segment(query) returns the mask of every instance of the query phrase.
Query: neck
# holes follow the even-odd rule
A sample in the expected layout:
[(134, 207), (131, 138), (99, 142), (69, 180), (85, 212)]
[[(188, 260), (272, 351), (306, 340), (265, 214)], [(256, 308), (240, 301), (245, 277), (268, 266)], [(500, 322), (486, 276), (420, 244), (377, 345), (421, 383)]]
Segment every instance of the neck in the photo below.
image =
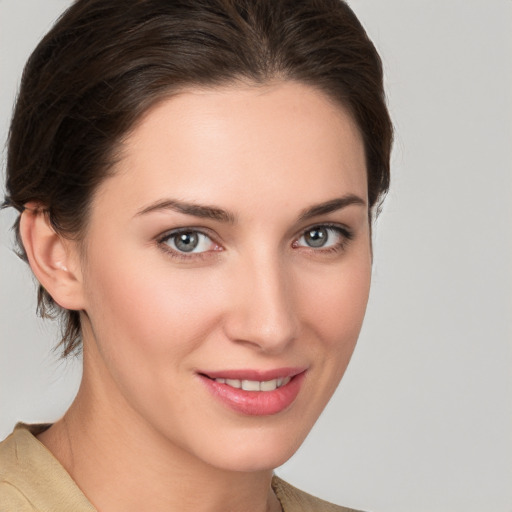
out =
[(175, 510), (201, 512), (218, 512), (227, 510), (245, 512), (272, 512), (282, 510), (271, 488), (272, 471), (241, 472), (224, 470), (210, 465), (173, 443), (147, 424), (133, 410), (129, 414), (121, 396), (106, 401), (102, 389), (101, 396), (91, 383), (96, 381), (84, 372), (81, 388), (74, 402), (64, 417), (39, 437), (64, 467), (97, 510), (106, 512), (151, 510), (155, 512)]

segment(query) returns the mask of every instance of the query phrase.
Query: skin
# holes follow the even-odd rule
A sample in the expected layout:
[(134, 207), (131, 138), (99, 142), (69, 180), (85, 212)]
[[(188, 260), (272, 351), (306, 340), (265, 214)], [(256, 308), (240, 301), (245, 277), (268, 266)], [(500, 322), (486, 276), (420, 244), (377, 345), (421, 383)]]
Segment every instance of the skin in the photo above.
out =
[[(64, 417), (39, 438), (53, 452), (99, 511), (143, 510), (248, 511), (280, 510), (279, 504), (270, 489), (272, 469), (284, 463), (300, 446), (337, 386), (351, 357), (365, 312), (371, 276), (371, 251), (364, 149), (358, 128), (345, 110), (314, 89), (291, 81), (257, 87), (244, 85), (210, 89), (190, 89), (154, 106), (127, 136), (115, 174), (100, 185), (94, 197), (85, 239), (80, 246), (53, 233), (44, 216), (30, 209), (23, 214), (21, 228), (30, 263), (40, 281), (61, 306), (82, 311), (84, 371), (80, 392)], [(268, 370), (286, 367), (306, 368), (306, 375), (296, 400), (281, 413), (253, 417), (234, 411), (211, 395), (197, 376), (198, 371), (236, 369)], [(168, 199), (223, 209), (231, 221), (195, 216), (164, 207), (142, 212)], [(199, 253), (177, 253), (174, 238), (162, 239), (169, 231), (185, 227), (205, 232)], [(308, 228), (326, 223), (342, 229), (329, 228), (326, 247), (310, 247), (304, 235)], [(302, 218), (306, 209), (347, 196), (359, 198), (342, 208)]]

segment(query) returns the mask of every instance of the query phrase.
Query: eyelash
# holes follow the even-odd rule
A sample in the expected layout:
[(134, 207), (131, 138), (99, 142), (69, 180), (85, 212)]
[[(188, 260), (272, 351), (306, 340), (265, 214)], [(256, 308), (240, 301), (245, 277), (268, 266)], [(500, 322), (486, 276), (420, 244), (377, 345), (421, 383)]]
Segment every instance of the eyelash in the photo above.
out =
[(188, 227), (186, 228), (180, 228), (166, 232), (156, 240), (161, 249), (171, 257), (187, 261), (194, 259), (202, 259), (211, 256), (210, 252), (220, 252), (220, 250), (191, 253), (182, 252), (171, 248), (166, 242), (182, 234), (192, 233), (204, 236), (210, 239), (215, 246), (222, 247), (215, 242), (210, 234), (201, 229), (192, 227)]
[(341, 240), (330, 247), (324, 248), (319, 248), (299, 246), (307, 250), (311, 251), (315, 253), (332, 254), (341, 252), (345, 250), (354, 237), (354, 233), (349, 229), (347, 227), (336, 224), (328, 223), (318, 224), (308, 227), (302, 231), (302, 234), (292, 243), (292, 247), (297, 247), (298, 240), (305, 236), (309, 232), (316, 230), (323, 229), (334, 231), (341, 237)]
[[(220, 244), (217, 244), (210, 234), (199, 228), (188, 227), (186, 228), (181, 228), (166, 232), (156, 239), (157, 243), (163, 251), (173, 258), (188, 261), (195, 259), (203, 259), (209, 257), (214, 253), (222, 251)], [(320, 253), (327, 254), (339, 253), (345, 250), (348, 245), (354, 238), (354, 233), (346, 227), (337, 224), (325, 223), (323, 224), (316, 224), (302, 230), (300, 235), (291, 244), (293, 248), (302, 248), (316, 254)], [(192, 233), (201, 235), (210, 239), (219, 249), (193, 253), (182, 252), (171, 248), (166, 242), (173, 238), (186, 233)], [(299, 240), (309, 232), (324, 229), (336, 232), (342, 238), (339, 242), (328, 248), (318, 248), (302, 246), (297, 245)]]

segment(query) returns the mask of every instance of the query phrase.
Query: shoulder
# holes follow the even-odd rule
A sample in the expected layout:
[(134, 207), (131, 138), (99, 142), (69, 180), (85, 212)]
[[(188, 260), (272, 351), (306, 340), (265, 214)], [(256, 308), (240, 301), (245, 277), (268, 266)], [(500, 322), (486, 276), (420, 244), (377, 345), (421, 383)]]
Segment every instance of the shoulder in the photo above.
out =
[(353, 509), (333, 504), (311, 495), (294, 487), (275, 475), (272, 482), (273, 489), (282, 506), (284, 512), (359, 512)]
[(38, 441), (35, 435), (44, 430), (48, 426), (31, 426), (18, 424), (13, 433), (0, 443), (0, 512), (21, 512), (39, 510), (52, 510), (52, 512), (62, 512), (72, 510), (76, 512), (94, 512), (94, 508), (86, 499), (69, 475), (43, 444)]
[(0, 512), (33, 512), (33, 508), (27, 498), (23, 495), (21, 491), (8, 482), (2, 481), (0, 479)]
[(17, 441), (17, 436), (14, 432), (0, 443), (0, 512), (19, 512), (32, 511), (33, 509), (28, 498), (23, 493), (19, 486), (19, 472), (20, 468)]

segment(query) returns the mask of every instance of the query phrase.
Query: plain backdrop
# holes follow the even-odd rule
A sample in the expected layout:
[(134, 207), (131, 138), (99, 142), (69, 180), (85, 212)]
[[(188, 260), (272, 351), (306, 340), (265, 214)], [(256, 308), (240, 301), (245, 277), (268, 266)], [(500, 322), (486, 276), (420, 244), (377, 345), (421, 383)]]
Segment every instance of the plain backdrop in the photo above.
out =
[[(376, 228), (373, 286), (366, 322), (353, 358), (339, 390), (297, 456), (276, 472), (297, 486), (331, 501), (370, 512), (512, 512), (512, 162), (512, 0), (354, 0), (350, 2), (383, 56), (391, 114), (396, 127), (392, 188)], [(13, 254), (10, 227), (15, 215), (5, 210), (0, 215), (0, 439), (7, 435), (19, 419), (28, 422), (55, 421), (64, 411), (75, 394), (80, 379), (80, 361), (62, 361), (51, 351), (56, 338), (56, 327), (35, 317), (35, 286), (25, 265)], [(31, 50), (69, 1), (65, 0), (0, 0), (0, 134), (3, 144), (22, 68)], [(2, 155), (2, 173), (5, 168), (5, 150)]]

